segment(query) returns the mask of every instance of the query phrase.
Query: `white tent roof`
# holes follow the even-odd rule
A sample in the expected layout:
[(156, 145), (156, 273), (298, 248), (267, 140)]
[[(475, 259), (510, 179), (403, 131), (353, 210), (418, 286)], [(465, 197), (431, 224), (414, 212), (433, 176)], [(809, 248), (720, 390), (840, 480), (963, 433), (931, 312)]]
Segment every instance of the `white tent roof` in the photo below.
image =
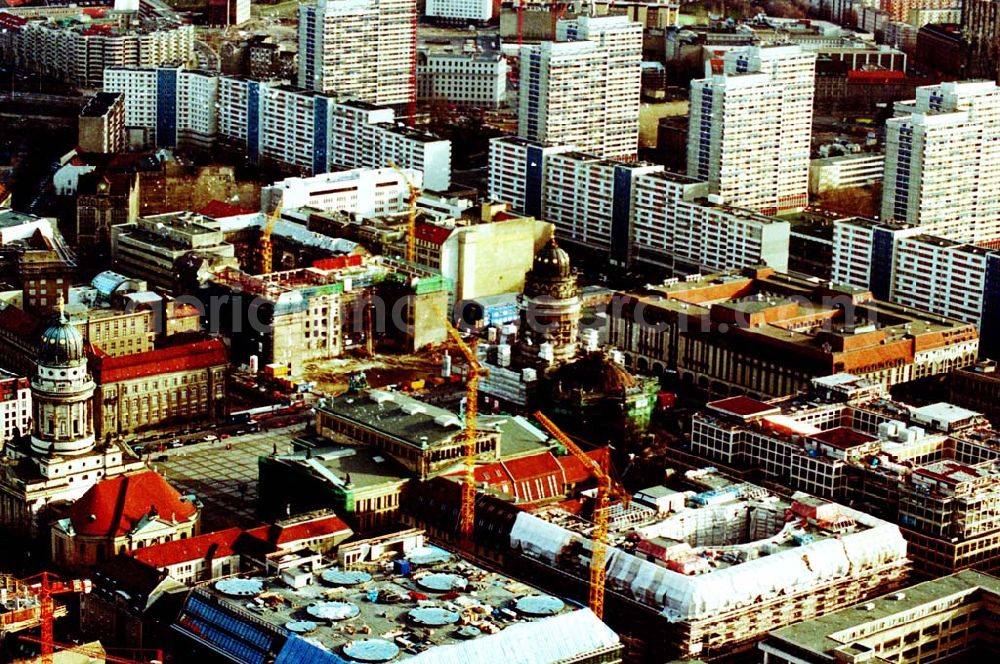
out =
[(413, 664), (469, 664), (477, 662), (502, 662), (506, 664), (547, 664), (574, 659), (586, 653), (618, 645), (620, 641), (618, 635), (600, 620), (588, 609), (581, 609), (542, 620), (514, 624), (493, 635), (478, 638), (468, 641), (431, 648), (406, 661)]

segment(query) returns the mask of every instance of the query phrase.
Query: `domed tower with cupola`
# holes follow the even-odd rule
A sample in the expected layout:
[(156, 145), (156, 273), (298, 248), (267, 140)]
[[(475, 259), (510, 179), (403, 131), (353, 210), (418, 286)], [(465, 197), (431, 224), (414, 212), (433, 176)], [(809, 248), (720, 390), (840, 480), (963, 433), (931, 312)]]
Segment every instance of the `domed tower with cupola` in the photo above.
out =
[(36, 372), (31, 380), (32, 402), (32, 416), (31, 449), (33, 453), (44, 455), (77, 456), (92, 451), (95, 445), (95, 436), (92, 407), (95, 384), (88, 370), (84, 338), (77, 328), (69, 323), (61, 310), (59, 319), (41, 335)]
[(532, 268), (526, 275), (524, 291), (519, 300), (520, 323), (516, 348), (519, 364), (547, 369), (560, 365), (573, 358), (579, 350), (578, 337), (581, 311), (580, 292), (568, 255), (552, 238), (534, 257)]

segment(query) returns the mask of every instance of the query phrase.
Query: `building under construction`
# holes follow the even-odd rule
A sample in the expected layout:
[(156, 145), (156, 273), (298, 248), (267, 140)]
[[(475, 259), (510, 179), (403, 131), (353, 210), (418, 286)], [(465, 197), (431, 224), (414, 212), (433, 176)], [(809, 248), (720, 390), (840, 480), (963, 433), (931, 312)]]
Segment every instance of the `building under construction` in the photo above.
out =
[[(729, 482), (711, 472), (691, 479), (699, 489), (678, 492), (658, 486), (637, 494), (628, 506), (611, 506), (606, 594), (610, 624), (624, 634), (621, 623), (635, 621), (635, 637), (646, 642), (645, 658), (698, 657), (709, 661), (752, 649), (770, 630), (829, 612), (904, 585), (908, 571), (905, 542), (897, 526), (849, 508), (799, 493), (787, 501), (753, 484)], [(568, 589), (586, 584), (591, 548), (591, 521), (558, 506), (517, 515), (509, 539), (516, 562), (534, 571), (528, 578), (545, 579)]]
[[(788, 501), (756, 485), (730, 481), (710, 469), (688, 472), (677, 489), (657, 485), (635, 493), (626, 507), (620, 502), (610, 506), (603, 619), (625, 639), (629, 661), (666, 661), (690, 656), (713, 662), (751, 651), (770, 630), (817, 616), (903, 586), (910, 566), (899, 527), (841, 505), (797, 493)], [(515, 505), (497, 496), (480, 494), (476, 502), (475, 552), (519, 577), (557, 594), (584, 600), (590, 590), (590, 561), (595, 527), (590, 499)], [(414, 486), (403, 507), (410, 521), (445, 541), (455, 537), (459, 484), (440, 478)]]
[[(38, 628), (41, 623), (41, 606), (38, 595), (37, 588), (33, 588), (27, 583), (9, 574), (1, 574), (0, 579), (0, 639), (6, 638), (12, 634), (25, 630)], [(60, 618), (67, 615), (67, 608), (63, 603), (57, 602), (54, 607), (53, 618)]]
[(399, 274), (396, 262), (377, 257), (353, 255), (318, 260), (311, 267), (254, 275), (235, 269), (222, 269), (213, 274), (200, 294), (210, 330), (231, 337), (233, 362), (249, 364), (254, 356), (259, 366), (270, 364), (284, 365), (292, 375), (300, 375), (312, 363), (340, 356), (345, 350), (361, 345), (371, 348), (390, 346), (408, 353), (445, 340), (446, 333), (444, 329), (449, 300), (450, 284), (439, 276), (420, 270), (421, 277)]
[(879, 385), (846, 373), (815, 379), (811, 391), (767, 402), (738, 396), (707, 403), (706, 409), (693, 417), (689, 465), (712, 463), (744, 476), (777, 483), (845, 503), (898, 524), (908, 542), (916, 572), (932, 577), (972, 568), (988, 571), (1000, 568), (1000, 437), (981, 414), (943, 402), (917, 407), (889, 399)]

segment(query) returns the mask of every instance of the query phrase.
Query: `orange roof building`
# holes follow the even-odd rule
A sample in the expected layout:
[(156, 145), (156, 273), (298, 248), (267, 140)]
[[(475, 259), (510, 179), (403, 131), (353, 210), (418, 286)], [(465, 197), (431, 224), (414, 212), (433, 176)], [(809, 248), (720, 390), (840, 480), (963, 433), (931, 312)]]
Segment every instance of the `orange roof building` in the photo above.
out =
[(121, 475), (98, 482), (69, 507), (52, 527), (52, 559), (62, 567), (89, 567), (115, 555), (156, 544), (190, 538), (199, 531), (200, 504), (192, 496), (183, 496), (155, 471), (146, 470), (131, 474)]

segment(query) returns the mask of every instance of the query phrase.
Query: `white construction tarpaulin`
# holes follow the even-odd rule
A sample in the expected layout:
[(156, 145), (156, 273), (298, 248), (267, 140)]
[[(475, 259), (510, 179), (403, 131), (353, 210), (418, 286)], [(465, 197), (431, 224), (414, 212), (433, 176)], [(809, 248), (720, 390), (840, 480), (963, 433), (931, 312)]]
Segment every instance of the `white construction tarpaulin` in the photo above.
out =
[(554, 664), (561, 661), (574, 660), (588, 653), (619, 645), (619, 636), (587, 609), (581, 609), (545, 619), (509, 625), (498, 633), (469, 641), (431, 648), (407, 660), (411, 664), (469, 664), (482, 662), (512, 664)]
[(510, 538), (512, 548), (521, 550), (525, 556), (555, 564), (558, 553), (573, 539), (584, 539), (580, 536), (575, 534), (556, 524), (546, 521), (528, 513), (524, 512), (518, 514), (511, 532)]
[[(657, 609), (673, 621), (690, 620), (727, 612), (784, 594), (793, 594), (814, 588), (818, 583), (860, 573), (867, 567), (881, 565), (906, 558), (906, 544), (897, 526), (843, 507), (840, 511), (855, 518), (862, 530), (837, 536), (828, 536), (736, 565), (693, 576), (684, 575), (617, 549), (610, 549), (607, 564), (607, 582), (610, 589)], [(558, 554), (569, 541), (582, 537), (527, 513), (518, 514), (511, 536), (511, 544), (533, 558), (554, 563)]]

